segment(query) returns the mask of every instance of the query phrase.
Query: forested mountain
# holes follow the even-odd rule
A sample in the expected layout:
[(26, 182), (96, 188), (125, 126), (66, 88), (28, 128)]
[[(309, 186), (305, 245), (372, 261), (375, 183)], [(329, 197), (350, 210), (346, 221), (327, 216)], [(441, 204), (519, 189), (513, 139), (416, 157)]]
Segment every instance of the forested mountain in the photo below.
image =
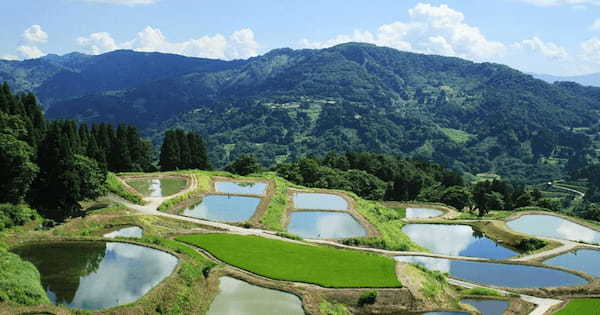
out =
[[(202, 134), (207, 139), (213, 165), (222, 166), (241, 154), (255, 153), (265, 165), (310, 154), (321, 155), (329, 151), (358, 151), (404, 155), (435, 161), (458, 171), (470, 173), (493, 172), (518, 181), (537, 181), (559, 176), (565, 168), (574, 169), (596, 159), (595, 142), (599, 130), (600, 88), (585, 87), (572, 83), (550, 84), (502, 65), (472, 62), (454, 58), (409, 53), (367, 44), (350, 43), (319, 50), (278, 49), (261, 56), (242, 61), (214, 61), (158, 54), (150, 54), (121, 51), (98, 56), (68, 56), (48, 58), (62, 61), (35, 60), (12, 64), (16, 70), (25, 63), (45, 62), (54, 65), (99, 63), (101, 59), (107, 64), (97, 67), (110, 70), (98, 75), (91, 71), (74, 72), (80, 77), (74, 81), (97, 80), (102, 83), (60, 97), (48, 91), (68, 91), (71, 80), (62, 81), (59, 76), (48, 77), (36, 87), (49, 107), (47, 115), (53, 118), (72, 118), (87, 122), (127, 123), (137, 126), (158, 145), (165, 130), (176, 127)], [(116, 65), (123, 57), (139, 67), (126, 67), (121, 72)], [(15, 79), (6, 70), (3, 78)], [(160, 67), (164, 62), (172, 66)]]

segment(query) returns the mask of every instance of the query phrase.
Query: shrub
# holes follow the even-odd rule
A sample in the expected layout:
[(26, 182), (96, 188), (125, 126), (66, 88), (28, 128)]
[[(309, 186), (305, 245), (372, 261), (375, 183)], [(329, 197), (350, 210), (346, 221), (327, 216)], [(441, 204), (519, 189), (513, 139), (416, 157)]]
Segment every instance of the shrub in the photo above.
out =
[(25, 224), (36, 219), (38, 216), (37, 212), (25, 205), (0, 204), (0, 230), (11, 227)]
[(519, 241), (517, 248), (524, 251), (534, 251), (542, 248), (546, 246), (546, 242), (545, 241), (533, 238), (527, 238)]
[(362, 293), (358, 300), (357, 304), (362, 307), (362, 306), (366, 305), (370, 305), (375, 303), (378, 294), (377, 291), (371, 290), (372, 291), (367, 291)]

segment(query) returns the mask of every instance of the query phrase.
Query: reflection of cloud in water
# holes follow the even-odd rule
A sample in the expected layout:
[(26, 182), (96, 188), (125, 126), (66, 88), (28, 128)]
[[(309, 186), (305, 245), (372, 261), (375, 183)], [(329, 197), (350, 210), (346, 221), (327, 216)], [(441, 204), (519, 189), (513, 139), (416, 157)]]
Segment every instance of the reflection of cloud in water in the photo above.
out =
[(129, 227), (117, 230), (103, 235), (103, 237), (108, 238), (125, 237), (138, 238), (142, 237), (143, 234), (143, 230), (139, 227), (135, 226), (133, 227)]
[(185, 210), (184, 215), (212, 220), (230, 222), (241, 222), (250, 219), (256, 210), (262, 198), (255, 197), (220, 195), (206, 195), (200, 203)]
[(406, 208), (406, 218), (426, 218), (435, 217), (440, 215), (444, 212), (439, 210), (427, 208)]
[(300, 209), (308, 209), (331, 210), (348, 210), (348, 205), (345, 199), (339, 196), (334, 194), (312, 193), (295, 193), (293, 196), (293, 203), (295, 208)]
[(428, 269), (432, 270), (441, 271), (439, 272), (449, 273), (451, 269), (451, 260), (447, 259), (427, 257), (417, 256), (398, 256), (394, 258), (398, 261), (413, 264), (418, 264), (423, 266)]
[(149, 186), (150, 193), (150, 197), (160, 197), (162, 196), (161, 185), (161, 181), (158, 179), (152, 179)]
[(588, 243), (597, 242), (596, 237), (598, 233), (590, 229), (574, 223), (564, 220), (557, 228), (557, 232), (567, 239), (583, 241)]
[(566, 239), (577, 241), (582, 241), (590, 243), (600, 243), (600, 232), (591, 229), (581, 225), (559, 217), (548, 215), (525, 215), (517, 219), (507, 222), (508, 227), (516, 231), (529, 234), (548, 237)]
[(233, 278), (227, 277), (220, 277), (219, 293), (211, 305), (207, 315), (275, 315), (284, 314), (297, 315), (304, 314), (301, 302), (297, 296), (287, 293), (255, 286)]
[(346, 213), (320, 212), (294, 212), (291, 217), (290, 224), (288, 228), (289, 232), (299, 235), (306, 238), (339, 238), (365, 236), (366, 232), (363, 226), (350, 215)]
[(172, 272), (177, 263), (177, 259), (172, 255), (156, 250), (140, 246), (120, 243), (107, 243), (106, 255), (95, 272), (81, 278), (79, 287), (72, 302), (68, 306), (86, 309), (99, 309), (133, 302), (142, 296)]
[(468, 248), (470, 244), (477, 240), (473, 237), (473, 230), (470, 226), (462, 225), (449, 225), (427, 224), (408, 224), (401, 230), (406, 234), (416, 243), (431, 250), (432, 252), (440, 254), (457, 256), (464, 250)]

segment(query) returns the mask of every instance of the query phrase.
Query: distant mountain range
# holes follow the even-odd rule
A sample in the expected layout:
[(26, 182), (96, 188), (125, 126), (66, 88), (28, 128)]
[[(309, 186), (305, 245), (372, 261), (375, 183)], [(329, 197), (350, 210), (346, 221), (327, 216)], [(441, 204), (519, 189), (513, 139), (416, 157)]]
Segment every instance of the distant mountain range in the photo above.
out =
[(557, 76), (542, 74), (537, 74), (531, 73), (534, 77), (545, 81), (550, 83), (559, 82), (575, 82), (585, 86), (591, 86), (600, 87), (600, 73), (591, 74), (587, 75), (575, 76)]
[(133, 123), (156, 143), (160, 143), (164, 129), (179, 127), (198, 132), (208, 138), (212, 161), (219, 166), (244, 153), (255, 153), (267, 164), (309, 154), (321, 154), (331, 151), (367, 151), (409, 156), (432, 160), (466, 173), (493, 172), (518, 180), (533, 181), (559, 176), (564, 170), (597, 158), (595, 149), (600, 109), (600, 89), (566, 82), (550, 84), (503, 65), (488, 63), (476, 63), (456, 58), (409, 53), (367, 44), (350, 43), (319, 50), (276, 49), (264, 55), (244, 60), (227, 61), (185, 57), (167, 54), (118, 51), (96, 56), (73, 54), (22, 61), (0, 61), (0, 81), (5, 80), (19, 91), (32, 90), (39, 96), (49, 118), (73, 118), (83, 122)]

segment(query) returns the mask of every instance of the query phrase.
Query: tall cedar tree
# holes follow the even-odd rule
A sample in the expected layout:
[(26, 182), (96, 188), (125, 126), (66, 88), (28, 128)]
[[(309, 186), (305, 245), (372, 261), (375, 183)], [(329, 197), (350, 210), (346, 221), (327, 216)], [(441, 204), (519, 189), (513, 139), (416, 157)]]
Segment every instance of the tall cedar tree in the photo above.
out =
[(179, 129), (177, 130), (169, 130), (165, 133), (165, 137), (161, 149), (159, 165), (160, 164), (161, 170), (166, 171), (181, 169), (197, 169), (208, 170), (212, 168), (208, 160), (206, 145), (200, 136), (191, 132), (187, 133)]

